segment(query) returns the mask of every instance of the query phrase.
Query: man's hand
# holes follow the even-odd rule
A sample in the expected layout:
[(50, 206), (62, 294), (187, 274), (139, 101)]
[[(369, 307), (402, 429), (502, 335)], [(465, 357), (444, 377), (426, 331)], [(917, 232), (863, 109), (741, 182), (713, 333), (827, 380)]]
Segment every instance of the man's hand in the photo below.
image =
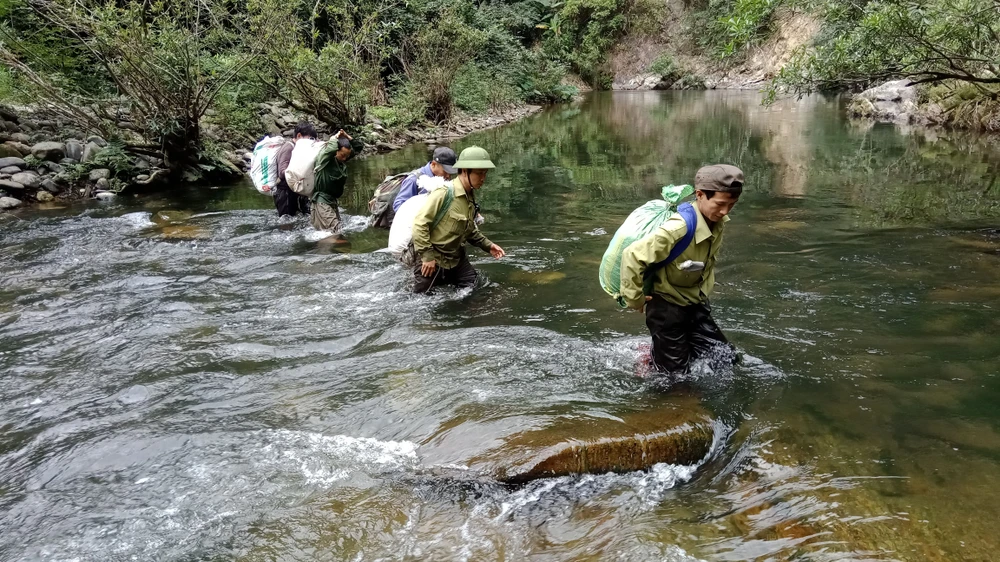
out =
[(425, 277), (431, 277), (436, 269), (436, 260), (432, 260), (428, 262), (422, 262), (421, 269), (421, 275)]
[(644, 313), (645, 311), (646, 303), (650, 302), (653, 298), (650, 296), (646, 296), (644, 302), (643, 302), (637, 307), (632, 307), (633, 309), (640, 313)]
[(500, 246), (493, 244), (490, 249), (490, 253), (495, 259), (499, 259), (503, 258), (506, 254), (504, 250)]
[(349, 140), (353, 140), (353, 139), (350, 135), (346, 133), (346, 131), (342, 129), (341, 128), (337, 134), (336, 134), (334, 138), (346, 137)]

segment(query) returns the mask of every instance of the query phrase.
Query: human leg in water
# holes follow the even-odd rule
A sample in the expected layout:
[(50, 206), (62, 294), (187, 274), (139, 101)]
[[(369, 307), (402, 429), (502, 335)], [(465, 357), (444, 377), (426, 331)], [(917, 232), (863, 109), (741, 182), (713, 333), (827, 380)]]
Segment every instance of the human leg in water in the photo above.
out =
[(468, 259), (464, 252), (459, 262), (455, 267), (448, 269), (437, 267), (430, 276), (424, 276), (422, 270), (422, 264), (418, 263), (414, 270), (414, 293), (430, 293), (434, 287), (445, 285), (453, 285), (459, 288), (473, 288), (479, 275)]
[(689, 335), (687, 316), (683, 307), (670, 303), (658, 296), (654, 296), (646, 305), (646, 323), (652, 338), (651, 358), (653, 367), (658, 371), (672, 375), (682, 374), (687, 370), (692, 351)]
[(688, 318), (689, 324), (689, 340), (692, 352), (691, 360), (707, 357), (713, 370), (730, 366), (736, 361), (737, 355), (735, 348), (728, 340), (711, 316), (711, 306), (707, 303), (683, 307), (689, 310)]

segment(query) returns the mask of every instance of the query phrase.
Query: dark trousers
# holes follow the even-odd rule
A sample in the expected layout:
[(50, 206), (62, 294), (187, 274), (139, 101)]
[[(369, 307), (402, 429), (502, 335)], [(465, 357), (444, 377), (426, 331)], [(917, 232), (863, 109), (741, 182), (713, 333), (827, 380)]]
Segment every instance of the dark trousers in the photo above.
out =
[(309, 198), (298, 194), (293, 191), (282, 180), (275, 188), (274, 200), (278, 215), (281, 216), (285, 215), (294, 216), (297, 214), (310, 215), (310, 207)]
[(731, 364), (735, 356), (730, 344), (711, 316), (711, 307), (707, 304), (680, 306), (669, 302), (658, 296), (654, 296), (646, 305), (646, 323), (652, 337), (651, 359), (655, 369), (672, 374), (679, 374), (685, 372), (693, 360), (703, 357), (716, 358)]
[(414, 270), (414, 293), (428, 293), (435, 287), (443, 285), (453, 285), (459, 288), (474, 287), (478, 274), (463, 251), (460, 261), (454, 268), (444, 269), (438, 266), (429, 278), (422, 275), (419, 257)]

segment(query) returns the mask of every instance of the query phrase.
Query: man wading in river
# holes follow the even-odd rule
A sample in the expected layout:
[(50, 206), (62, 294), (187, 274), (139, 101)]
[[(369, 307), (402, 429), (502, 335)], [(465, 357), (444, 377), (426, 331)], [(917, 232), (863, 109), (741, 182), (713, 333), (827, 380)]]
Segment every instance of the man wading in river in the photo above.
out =
[(347, 167), (346, 162), (352, 154), (351, 138), (342, 128), (327, 144), (317, 156), (315, 164), (315, 183), (312, 200), (311, 223), (315, 230), (322, 231), (327, 231), (337, 234), (341, 231), (342, 224), (339, 209), (338, 198), (342, 196), (347, 179)]
[(696, 200), (693, 204), (696, 226), (686, 248), (671, 262), (664, 265), (675, 245), (682, 244), (688, 229), (684, 218), (677, 212), (655, 232), (631, 244), (624, 252), (621, 269), (621, 293), (629, 307), (646, 314), (646, 323), (652, 336), (652, 362), (656, 369), (672, 374), (685, 373), (692, 360), (709, 355), (715, 349), (719, 360), (726, 356), (731, 362), (733, 349), (711, 316), (709, 298), (715, 283), (715, 265), (729, 213), (741, 195), (744, 179), (743, 171), (733, 166), (720, 164), (700, 168), (695, 177)]
[(494, 258), (501, 259), (506, 252), (480, 232), (474, 220), (479, 210), (475, 200), (475, 191), (482, 187), (489, 169), (495, 168), (486, 150), (473, 146), (463, 150), (454, 166), (458, 173), (452, 182), (439, 189), (431, 191), (426, 202), (414, 221), (412, 237), (412, 250), (420, 260), (414, 271), (415, 282), (414, 293), (424, 293), (439, 285), (450, 284), (460, 288), (473, 287), (478, 274), (469, 261), (464, 246), (467, 241), (490, 253)]
[[(309, 198), (294, 192), (290, 189), (285, 177), (285, 173), (290, 163), (294, 142), (286, 142), (277, 152), (276, 158), (278, 173), (278, 181), (275, 187), (274, 201), (279, 217), (286, 215), (293, 216), (297, 214), (310, 215), (310, 210)], [(307, 122), (299, 122), (294, 130), (293, 139), (295, 141), (303, 138), (316, 139), (316, 131), (313, 125)]]

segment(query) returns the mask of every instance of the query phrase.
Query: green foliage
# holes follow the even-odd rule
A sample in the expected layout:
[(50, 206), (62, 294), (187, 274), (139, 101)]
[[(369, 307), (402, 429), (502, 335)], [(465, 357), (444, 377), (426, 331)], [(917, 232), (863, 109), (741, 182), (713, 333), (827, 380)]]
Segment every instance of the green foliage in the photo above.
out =
[(15, 103), (22, 102), (22, 96), (23, 92), (22, 87), (18, 82), (16, 77), (10, 69), (4, 67), (0, 67), (0, 102), (10, 102)]
[(748, 48), (760, 42), (766, 38), (775, 9), (781, 4), (784, 0), (710, 0), (705, 9), (694, 14), (695, 27), (699, 30), (699, 43), (721, 59), (738, 58), (746, 54)]
[(680, 70), (673, 58), (669, 53), (663, 53), (656, 58), (650, 65), (648, 69), (650, 73), (656, 74), (664, 77), (673, 76), (680, 71)]
[(508, 77), (492, 73), (478, 64), (468, 63), (460, 68), (450, 86), (450, 92), (456, 106), (464, 110), (476, 113), (484, 113), (490, 110), (504, 110), (516, 105), (521, 99), (520, 93), (514, 85), (508, 81)]
[(607, 62), (607, 58), (614, 45), (630, 27), (632, 22), (649, 15), (651, 8), (640, 0), (566, 0), (551, 18), (550, 31), (545, 40), (545, 49), (551, 56), (569, 63), (587, 83), (594, 87), (606, 89), (610, 87), (612, 78)]
[[(983, 105), (995, 98), (1000, 79), (997, 74), (1000, 50), (1000, 10), (994, 0), (877, 0), (862, 4), (846, 4), (830, 0), (823, 5), (827, 29), (814, 48), (800, 50), (770, 85), (771, 97), (783, 92), (800, 93), (815, 90), (863, 89), (886, 80), (908, 78), (919, 83), (933, 83), (953, 80), (971, 84), (978, 93), (974, 98)], [(968, 106), (963, 112), (967, 118), (982, 122), (981, 107)], [(987, 118), (986, 123), (996, 122)]]

